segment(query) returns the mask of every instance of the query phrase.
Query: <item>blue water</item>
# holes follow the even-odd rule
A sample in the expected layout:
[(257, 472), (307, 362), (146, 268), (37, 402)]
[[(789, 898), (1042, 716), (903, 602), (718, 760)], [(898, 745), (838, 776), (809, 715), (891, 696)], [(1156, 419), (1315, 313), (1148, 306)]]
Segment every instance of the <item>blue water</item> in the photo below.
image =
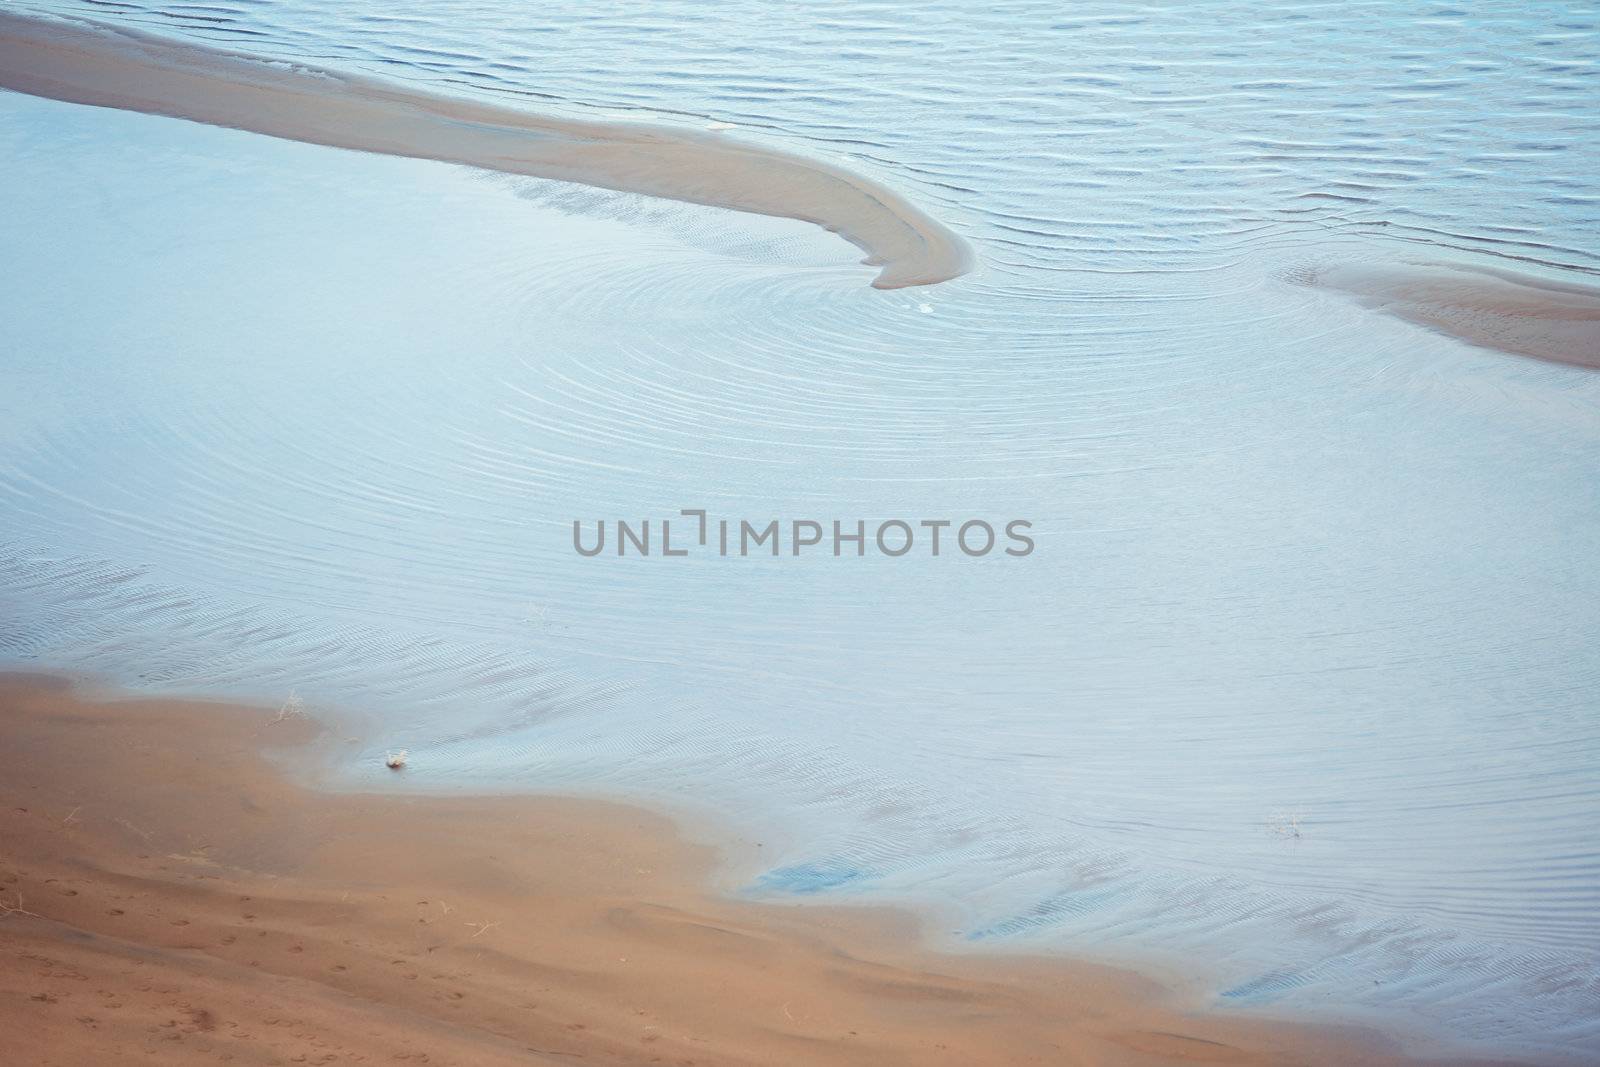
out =
[[(1436, 257), (1592, 284), (1600, 266), (1600, 14), (1582, 4), (1230, 4), (554, 5), (436, 2), (400, 16), (378, 0), (20, 3), (562, 112), (663, 120), (814, 154), (886, 180), (974, 242), (981, 270), (941, 287), (878, 292), (852, 246), (805, 225), (0, 94), (0, 373), (0, 663), (85, 670), (122, 684), (357, 710), (373, 717), (347, 768), (351, 783), (376, 783), (383, 750), (407, 747), (419, 787), (567, 789), (645, 795), (716, 810), (765, 842), (759, 863), (735, 860), (729, 886), (760, 897), (919, 903), (948, 942), (1169, 963), (1212, 1008), (1327, 1015), (1552, 1062), (1600, 1055), (1600, 375), (1480, 349), (1294, 282), (1318, 264)], [(1031, 519), (1038, 549), (1028, 556), (580, 558), (571, 522), (674, 517), (685, 507), (732, 519)]]

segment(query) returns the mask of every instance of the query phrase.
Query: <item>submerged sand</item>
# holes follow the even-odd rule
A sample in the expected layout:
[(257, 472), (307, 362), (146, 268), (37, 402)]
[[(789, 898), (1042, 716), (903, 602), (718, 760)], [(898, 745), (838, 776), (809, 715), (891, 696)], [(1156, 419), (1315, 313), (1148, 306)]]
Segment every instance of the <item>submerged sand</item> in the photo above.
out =
[(291, 783), (261, 754), (264, 745), (309, 766), (320, 727), (258, 710), (167, 700), (88, 702), (57, 679), (0, 675), (0, 1024), (8, 1062), (34, 1064), (359, 1062), (633, 1064), (1395, 1064), (1406, 1062), (1370, 1034), (1184, 1014), (1156, 985), (1125, 973), (1053, 960), (936, 954), (918, 947), (912, 921), (893, 911), (751, 904), (716, 897), (702, 888), (715, 855), (683, 841), (665, 819), (633, 808), (567, 799), (326, 794)]
[(335, 147), (465, 164), (490, 170), (560, 180), (814, 223), (837, 233), (869, 253), (865, 262), (882, 267), (873, 285), (891, 288), (938, 283), (965, 273), (972, 264), (970, 249), (960, 237), (881, 183), (814, 159), (678, 127), (559, 118), (294, 62), (272, 60), (80, 19), (34, 18), (0, 11), (0, 87), (71, 102), (163, 115)]
[(1441, 262), (1401, 261), (1386, 263), (1348, 263), (1306, 273), (1304, 281), (1352, 296), (1363, 304), (1478, 346), (1570, 365), (1600, 368), (1600, 288), (1483, 266)]

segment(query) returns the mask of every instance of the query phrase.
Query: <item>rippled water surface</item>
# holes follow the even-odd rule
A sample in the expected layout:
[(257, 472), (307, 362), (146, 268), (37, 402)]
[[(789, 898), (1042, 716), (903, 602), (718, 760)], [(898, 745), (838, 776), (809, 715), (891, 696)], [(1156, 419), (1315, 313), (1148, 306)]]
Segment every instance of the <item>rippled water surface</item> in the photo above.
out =
[[(1325, 264), (1426, 260), (1485, 265), (1589, 285), (1600, 269), (1600, 18), (1590, 4), (949, 4), (549, 6), (479, 2), (30, 0), (16, 8), (66, 12), (553, 110), (704, 126), (844, 164), (894, 185), (974, 242), (981, 269), (944, 286), (880, 293), (850, 245), (807, 225), (0, 94), (0, 373), (0, 661), (88, 670), (127, 684), (358, 709), (378, 717), (350, 772), (363, 782), (384, 748), (409, 748), (415, 782), (618, 791), (677, 797), (732, 813), (768, 844), (742, 889), (764, 895), (924, 901), (955, 940), (1173, 962), (1212, 1006), (1330, 1012), (1552, 1060), (1600, 1055), (1600, 375), (1475, 348), (1297, 282)], [(1039, 548), (1030, 557), (579, 558), (571, 520), (672, 517), (686, 507), (733, 519), (1030, 518)]]

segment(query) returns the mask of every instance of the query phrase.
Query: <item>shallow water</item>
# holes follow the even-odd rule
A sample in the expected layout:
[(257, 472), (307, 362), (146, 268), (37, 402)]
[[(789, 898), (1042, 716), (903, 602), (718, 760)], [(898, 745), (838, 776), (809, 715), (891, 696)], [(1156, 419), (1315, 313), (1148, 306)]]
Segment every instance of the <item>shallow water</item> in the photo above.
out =
[[(1114, 957), (1174, 956), (1208, 1004), (1333, 1013), (1550, 1059), (1600, 1056), (1600, 570), (1600, 376), (1472, 347), (1295, 281), (1324, 265), (1437, 257), (1592, 284), (1600, 267), (1600, 20), (1582, 6), (1291, 5), (1269, 19), (1242, 6), (849, 5), (804, 18), (758, 5), (524, 12), (518, 4), (440, 3), (401, 19), (376, 2), (171, 4), (25, 3), (567, 112), (734, 126), (733, 135), (811, 153), (887, 181), (974, 241), (978, 273), (934, 288), (876, 292), (855, 248), (806, 225), (413, 161), (356, 155), (160, 119), (1, 95), (0, 362), (0, 658), (91, 671), (128, 684), (357, 708), (383, 717), (352, 759), (352, 780), (368, 781), (384, 748), (409, 748), (414, 782), (633, 791), (729, 810), (768, 843), (751, 893), (929, 902), (953, 939)], [(580, 558), (571, 521), (675, 517), (685, 507), (743, 520), (1031, 519), (1038, 547), (1029, 557)]]

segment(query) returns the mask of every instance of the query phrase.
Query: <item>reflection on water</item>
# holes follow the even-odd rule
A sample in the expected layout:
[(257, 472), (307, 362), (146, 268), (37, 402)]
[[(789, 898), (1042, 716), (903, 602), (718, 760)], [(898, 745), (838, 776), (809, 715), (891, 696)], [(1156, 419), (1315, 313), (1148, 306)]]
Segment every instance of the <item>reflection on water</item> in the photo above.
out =
[[(417, 782), (637, 791), (733, 810), (769, 844), (746, 886), (754, 894), (925, 899), (957, 940), (1206, 959), (1203, 992), (1212, 1003), (1363, 1014), (1548, 1057), (1600, 1052), (1600, 656), (1592, 639), (1600, 619), (1600, 376), (1478, 349), (1295, 281), (1309, 271), (1429, 253), (1592, 283), (1600, 228), (1600, 45), (1581, 5), (1462, 10), (1399, 4), (1181, 8), (855, 5), (823, 13), (654, 6), (651, 14), (445, 2), (401, 18), (377, 2), (55, 3), (46, 6), (548, 107), (660, 117), (816, 153), (887, 180), (975, 241), (984, 269), (936, 288), (876, 293), (851, 246), (804, 225), (2, 96), (4, 393), (0, 393), (0, 656), (146, 684), (360, 708), (385, 716), (350, 773), (363, 782), (385, 748), (409, 748)], [(687, 507), (730, 518), (1029, 518), (1040, 546), (1031, 557), (582, 558), (571, 550), (571, 521), (671, 515)]]

